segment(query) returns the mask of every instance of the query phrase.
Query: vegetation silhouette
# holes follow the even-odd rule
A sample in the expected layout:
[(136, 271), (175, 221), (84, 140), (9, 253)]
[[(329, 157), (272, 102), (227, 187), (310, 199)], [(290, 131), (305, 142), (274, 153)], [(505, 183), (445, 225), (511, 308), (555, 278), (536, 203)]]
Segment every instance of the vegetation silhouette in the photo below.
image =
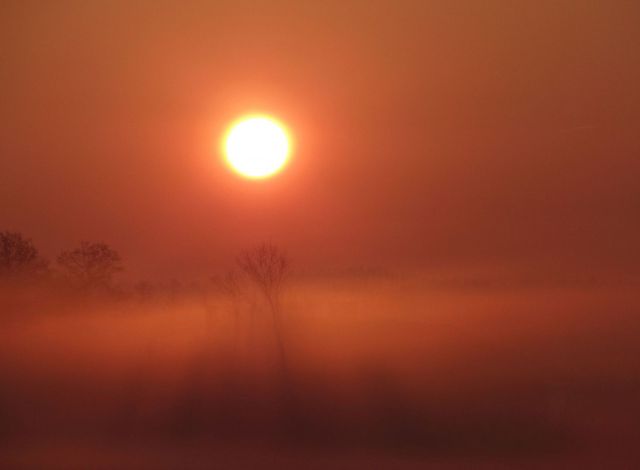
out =
[(79, 247), (69, 251), (64, 251), (57, 257), (57, 262), (67, 276), (76, 287), (83, 289), (110, 288), (115, 275), (123, 270), (121, 259), (120, 255), (112, 248), (106, 244), (101, 242), (92, 242), (82, 241)]
[[(266, 299), (271, 315), (276, 339), (283, 370), (287, 369), (287, 363), (284, 342), (284, 335), (282, 322), (281, 299), (282, 288), (285, 281), (290, 272), (290, 260), (284, 251), (271, 242), (263, 242), (250, 249), (245, 250), (238, 255), (236, 262), (240, 271), (246, 275), (250, 281), (255, 284)], [(228, 290), (237, 284), (235, 274), (229, 274), (225, 279)]]
[(279, 315), (281, 296), (281, 292), (283, 284), (290, 272), (290, 261), (286, 253), (275, 245), (269, 242), (264, 242), (252, 248), (244, 251), (237, 258), (237, 264), (240, 269), (260, 290), (264, 295), (274, 315), (274, 321), (279, 322), (279, 319), (275, 318)]
[[(291, 262), (287, 254), (276, 245), (270, 242), (263, 242), (251, 248), (243, 251), (236, 257), (236, 263), (240, 271), (257, 287), (266, 300), (271, 315), (279, 362), (278, 366), (280, 391), (280, 400), (278, 404), (286, 431), (292, 431), (299, 427), (299, 413), (294, 384), (287, 353), (282, 307), (282, 291), (285, 283), (291, 272)], [(237, 284), (237, 278), (233, 273), (225, 278), (227, 288), (233, 289)]]
[(4, 231), (0, 233), (0, 280), (20, 281), (37, 279), (46, 276), (49, 272), (47, 260), (42, 257), (31, 240), (18, 232)]

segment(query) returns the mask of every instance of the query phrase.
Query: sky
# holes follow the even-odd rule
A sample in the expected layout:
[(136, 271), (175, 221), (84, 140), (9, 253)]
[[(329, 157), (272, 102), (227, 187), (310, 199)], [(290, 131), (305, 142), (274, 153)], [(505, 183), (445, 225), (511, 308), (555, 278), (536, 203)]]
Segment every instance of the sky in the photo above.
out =
[[(105, 240), (122, 254), (130, 277), (197, 277), (229, 266), (238, 250), (267, 239), (284, 247), (299, 266), (314, 268), (361, 266), (454, 270), (495, 269), (561, 277), (582, 273), (598, 279), (637, 279), (640, 269), (640, 71), (640, 3), (633, 1), (542, 0), (534, 2), (450, 0), (198, 1), (2, 1), (0, 13), (0, 228), (25, 232), (49, 258), (83, 240)], [(267, 112), (287, 123), (296, 139), (293, 162), (275, 178), (255, 183), (237, 177), (223, 165), (218, 143), (228, 124), (247, 112)]]

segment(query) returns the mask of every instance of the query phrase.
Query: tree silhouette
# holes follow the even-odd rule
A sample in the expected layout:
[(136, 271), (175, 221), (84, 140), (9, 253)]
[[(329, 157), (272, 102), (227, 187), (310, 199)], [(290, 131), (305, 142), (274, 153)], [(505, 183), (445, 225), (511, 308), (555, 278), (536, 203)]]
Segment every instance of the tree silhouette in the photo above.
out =
[(288, 385), (288, 367), (284, 341), (284, 336), (280, 305), (280, 297), (282, 286), (289, 272), (290, 262), (285, 253), (273, 244), (266, 242), (241, 253), (236, 260), (240, 269), (251, 281), (255, 283), (264, 295), (269, 305), (272, 317), (274, 331), (278, 349), (283, 377), (283, 384)]
[(58, 256), (57, 261), (60, 266), (78, 287), (87, 288), (109, 287), (113, 279), (114, 275), (123, 270), (119, 254), (105, 243), (97, 242), (90, 242), (82, 241), (80, 246), (71, 251), (64, 251)]
[(239, 267), (260, 289), (265, 296), (272, 310), (277, 313), (279, 306), (280, 296), (282, 285), (289, 272), (290, 262), (285, 253), (276, 246), (270, 243), (266, 242), (243, 252), (238, 256), (237, 263)]
[(18, 232), (4, 231), (0, 233), (0, 279), (31, 279), (45, 275), (48, 271), (48, 262), (40, 256), (31, 239), (27, 238)]
[(290, 272), (290, 261), (287, 255), (274, 244), (265, 242), (241, 253), (236, 260), (239, 268), (248, 278), (258, 286), (268, 302), (271, 312), (279, 362), (279, 371), (280, 398), (278, 405), (285, 421), (284, 423), (288, 430), (299, 429), (301, 425), (299, 419), (298, 405), (285, 342), (285, 331), (283, 327), (282, 314), (280, 300), (283, 285)]

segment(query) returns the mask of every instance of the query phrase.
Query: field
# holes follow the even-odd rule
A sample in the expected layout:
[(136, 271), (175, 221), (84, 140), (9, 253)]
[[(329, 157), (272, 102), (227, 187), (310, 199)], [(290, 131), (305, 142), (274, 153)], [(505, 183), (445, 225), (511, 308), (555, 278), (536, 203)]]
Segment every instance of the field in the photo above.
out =
[(423, 276), (380, 276), (298, 277), (286, 284), (280, 309), (281, 329), (274, 328), (273, 313), (258, 293), (246, 287), (234, 293), (218, 289), (185, 289), (178, 294), (122, 295), (117, 298), (83, 297), (42, 289), (3, 288), (0, 303), (0, 467), (10, 469), (58, 469), (359, 468), (629, 468), (640, 433), (640, 316), (640, 303), (633, 285), (618, 286), (524, 282), (519, 284), (438, 282)]

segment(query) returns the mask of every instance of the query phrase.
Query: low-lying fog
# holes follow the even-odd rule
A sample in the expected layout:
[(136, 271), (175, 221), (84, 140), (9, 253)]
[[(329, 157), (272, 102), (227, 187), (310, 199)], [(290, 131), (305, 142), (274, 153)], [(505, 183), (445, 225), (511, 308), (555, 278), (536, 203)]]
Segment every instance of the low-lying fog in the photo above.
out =
[(423, 468), (426, 462), (441, 468), (457, 468), (473, 462), (473, 468), (612, 468), (617, 461), (629, 463), (640, 435), (640, 316), (640, 300), (632, 287), (527, 284), (505, 287), (497, 283), (461, 284), (433, 283), (420, 276), (373, 276), (292, 279), (284, 286), (280, 303), (274, 310), (250, 284), (186, 289), (176, 293), (142, 292), (112, 296), (82, 296), (45, 287), (4, 287), (0, 293), (0, 467), (9, 469), (68, 468), (86, 469), (313, 468)]

